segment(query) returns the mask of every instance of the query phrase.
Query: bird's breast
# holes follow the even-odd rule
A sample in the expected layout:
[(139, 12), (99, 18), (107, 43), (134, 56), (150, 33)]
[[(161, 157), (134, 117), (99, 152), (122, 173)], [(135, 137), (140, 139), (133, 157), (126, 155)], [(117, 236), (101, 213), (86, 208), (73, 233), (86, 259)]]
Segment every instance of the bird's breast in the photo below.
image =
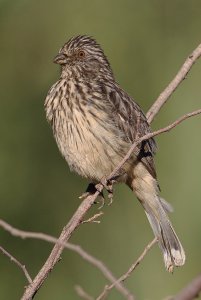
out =
[(52, 126), (55, 138), (60, 151), (68, 163), (71, 169), (82, 176), (98, 181), (109, 174), (120, 161), (127, 151), (128, 147), (121, 138), (121, 134), (110, 115), (109, 108), (104, 103), (103, 98), (101, 102), (101, 95), (97, 93), (88, 93), (89, 86), (76, 87), (78, 86), (72, 82), (68, 82), (69, 87), (64, 93), (62, 89), (60, 97), (58, 92), (56, 96), (52, 96), (51, 109), (46, 109), (47, 116), (50, 116)]

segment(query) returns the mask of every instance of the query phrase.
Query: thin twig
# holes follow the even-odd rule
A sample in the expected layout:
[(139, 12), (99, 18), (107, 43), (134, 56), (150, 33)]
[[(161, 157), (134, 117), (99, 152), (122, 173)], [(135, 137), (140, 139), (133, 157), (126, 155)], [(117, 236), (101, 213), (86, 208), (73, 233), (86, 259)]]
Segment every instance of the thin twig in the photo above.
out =
[(6, 250), (1, 246), (0, 247), (0, 251), (6, 256), (20, 268), (23, 272), (29, 283), (29, 285), (32, 281), (32, 280), (25, 266), (26, 265), (24, 265), (21, 263), (12, 255)]
[(93, 204), (99, 193), (98, 191), (91, 195), (87, 197), (87, 198), (83, 200), (81, 204), (76, 211), (70, 220), (67, 224), (63, 229), (58, 239), (45, 263), (30, 285), (27, 287), (21, 299), (22, 300), (29, 300), (33, 299), (38, 290), (46, 279), (55, 265), (59, 260), (62, 252), (65, 246), (64, 246), (66, 241), (67, 242), (76, 228), (77, 228), (82, 221), (84, 216), (89, 209), (90, 209)]
[(162, 107), (173, 93), (180, 84), (186, 77), (191, 68), (197, 59), (200, 58), (201, 54), (201, 44), (199, 44), (197, 48), (189, 55), (175, 77), (169, 84), (165, 89), (159, 96), (153, 104), (149, 110), (146, 115), (148, 122), (151, 123), (156, 115), (157, 115)]
[(95, 214), (91, 217), (89, 219), (85, 220), (82, 221), (82, 224), (87, 223), (95, 223), (99, 224), (100, 222), (101, 221), (96, 219), (104, 214), (101, 210), (101, 212)]
[[(94, 257), (87, 252), (79, 245), (64, 242), (62, 245), (66, 248), (76, 253), (82, 257), (82, 258), (95, 267), (102, 273), (104, 277), (112, 283), (117, 280), (115, 277), (105, 264), (100, 260)], [(3, 220), (0, 219), (0, 227), (1, 227), (12, 235), (24, 239), (29, 238), (34, 239), (38, 239), (44, 241), (49, 242), (54, 244), (58, 242), (58, 239), (50, 235), (38, 232), (31, 232), (18, 229), (12, 226)], [(126, 297), (131, 294), (129, 290), (122, 284), (120, 283), (115, 286), (118, 291), (125, 297)]]
[(142, 137), (136, 140), (132, 145), (130, 149), (124, 158), (117, 167), (113, 170), (111, 174), (109, 175), (108, 180), (112, 179), (115, 176), (125, 163), (130, 157), (137, 145), (141, 143), (142, 141), (147, 140), (158, 135), (169, 131), (175, 127), (188, 118), (201, 114), (201, 109), (199, 109), (197, 110), (186, 114), (181, 117), (171, 124), (165, 127), (150, 133), (145, 135)]
[(116, 284), (122, 282), (127, 279), (140, 263), (144, 258), (150, 249), (156, 244), (157, 240), (156, 236), (145, 248), (141, 255), (138, 258), (131, 266), (126, 273), (121, 276), (116, 282), (114, 282), (110, 285), (105, 287), (103, 291), (96, 299), (96, 300), (100, 300), (105, 299), (105, 298), (108, 294), (108, 293), (111, 289), (115, 287)]
[(192, 300), (199, 297), (199, 296), (201, 292), (201, 274), (199, 275), (190, 282), (192, 283), (190, 283), (175, 296), (171, 299), (174, 300)]
[(94, 300), (94, 298), (89, 295), (89, 294), (85, 292), (81, 286), (77, 285), (75, 286), (75, 290), (79, 297), (85, 300)]

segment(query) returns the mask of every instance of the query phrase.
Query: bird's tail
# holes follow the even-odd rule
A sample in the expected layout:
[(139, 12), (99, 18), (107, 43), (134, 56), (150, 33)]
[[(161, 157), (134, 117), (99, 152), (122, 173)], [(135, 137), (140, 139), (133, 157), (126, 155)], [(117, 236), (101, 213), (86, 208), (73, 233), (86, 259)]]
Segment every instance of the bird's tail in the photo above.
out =
[(185, 262), (185, 253), (182, 246), (170, 221), (166, 213), (170, 211), (170, 205), (166, 201), (159, 197), (159, 191), (158, 187), (157, 182), (150, 174), (140, 162), (134, 171), (134, 177), (128, 184), (135, 193), (140, 201), (144, 208), (150, 224), (154, 233), (158, 240), (158, 243), (162, 251), (165, 264), (166, 268), (169, 272), (173, 271), (174, 266), (182, 266)]
[[(165, 211), (161, 205), (161, 204), (158, 205), (158, 212), (156, 215), (150, 206), (145, 204), (146, 205), (143, 205), (150, 224), (155, 235), (158, 239), (158, 242), (163, 254), (165, 265), (168, 271), (172, 273), (174, 266), (182, 266), (185, 262), (185, 254), (182, 246)], [(160, 198), (156, 199), (160, 204)]]

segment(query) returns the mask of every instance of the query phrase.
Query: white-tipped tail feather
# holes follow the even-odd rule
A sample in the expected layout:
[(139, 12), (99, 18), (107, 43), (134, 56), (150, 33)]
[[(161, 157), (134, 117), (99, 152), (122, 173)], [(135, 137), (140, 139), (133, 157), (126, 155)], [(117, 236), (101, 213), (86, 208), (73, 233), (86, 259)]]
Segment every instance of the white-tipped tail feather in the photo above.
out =
[(144, 164), (140, 163), (134, 168), (134, 177), (130, 182), (130, 179), (127, 183), (132, 189), (136, 193), (137, 197), (140, 201), (144, 208), (150, 224), (154, 233), (158, 240), (159, 247), (161, 248), (166, 268), (169, 272), (173, 271), (174, 266), (182, 266), (185, 262), (185, 253), (181, 244), (166, 213), (172, 210), (171, 205), (163, 199), (159, 197), (159, 191), (156, 179), (153, 178), (143, 165)]
[(158, 238), (158, 242), (163, 254), (163, 256), (166, 268), (169, 272), (173, 271), (174, 266), (182, 266), (185, 262), (185, 254), (182, 246), (178, 238), (166, 213), (163, 209), (162, 207), (159, 207), (158, 213), (156, 216), (153, 212), (149, 206), (148, 208), (147, 204), (143, 205), (150, 224), (156, 237)]

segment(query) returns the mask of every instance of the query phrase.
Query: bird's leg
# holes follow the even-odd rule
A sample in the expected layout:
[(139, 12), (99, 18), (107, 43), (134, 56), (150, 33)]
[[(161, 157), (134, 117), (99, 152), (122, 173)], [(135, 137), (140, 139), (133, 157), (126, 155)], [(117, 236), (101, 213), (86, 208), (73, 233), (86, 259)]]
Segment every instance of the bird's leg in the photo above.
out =
[[(97, 184), (91, 183), (90, 182), (85, 192), (80, 196), (79, 195), (79, 199), (83, 200), (89, 196), (89, 195), (93, 195), (96, 191), (99, 191), (100, 194), (99, 195), (101, 202), (102, 202), (100, 207), (98, 208), (100, 209), (104, 206), (105, 202), (105, 198), (103, 193), (102, 190), (101, 186), (103, 186), (106, 190), (108, 193), (108, 197), (109, 201), (108, 205), (111, 205), (113, 201), (113, 185), (116, 181), (116, 177), (113, 178), (109, 180), (107, 180), (104, 178), (102, 179), (100, 183)], [(96, 204), (97, 202), (95, 201), (94, 203)]]
[(108, 205), (111, 205), (113, 201), (113, 193), (114, 189), (113, 191), (113, 186), (115, 182), (115, 180), (109, 180), (107, 183), (107, 189), (109, 202)]
[(106, 180), (104, 177), (101, 181), (101, 183), (104, 187), (108, 193), (108, 197), (109, 201), (108, 205), (111, 205), (113, 201), (113, 186), (116, 181), (115, 178), (109, 179), (111, 180)]

